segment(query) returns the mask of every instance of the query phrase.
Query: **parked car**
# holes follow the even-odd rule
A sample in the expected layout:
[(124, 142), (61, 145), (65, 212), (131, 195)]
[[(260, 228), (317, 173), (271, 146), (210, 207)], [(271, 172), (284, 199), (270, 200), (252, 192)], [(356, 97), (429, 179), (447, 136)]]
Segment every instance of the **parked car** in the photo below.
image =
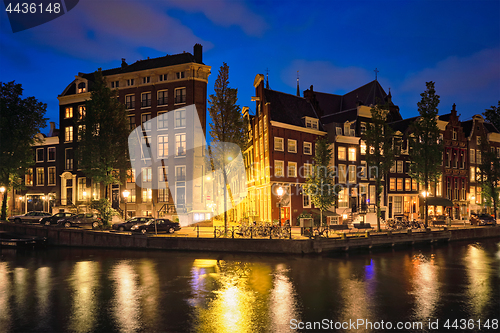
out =
[(172, 233), (181, 229), (179, 222), (173, 222), (168, 219), (153, 219), (142, 225), (136, 225), (131, 228), (132, 231), (139, 231), (143, 233), (150, 232), (155, 232), (155, 220), (156, 222), (156, 232), (160, 232), (164, 231), (168, 233)]
[(40, 223), (40, 224), (47, 225), (57, 224), (60, 219), (71, 217), (76, 215), (75, 214), (68, 212), (61, 212), (47, 217), (43, 217), (39, 219)]
[(480, 215), (471, 215), (471, 217), (470, 219), (471, 225), (496, 225), (496, 221), (493, 216), (486, 214), (482, 214)]
[(102, 225), (102, 219), (97, 216), (96, 214), (92, 213), (80, 213), (80, 214), (58, 220), (58, 224), (67, 228), (70, 227), (90, 227), (95, 229)]
[(131, 230), (131, 228), (135, 225), (141, 225), (146, 223), (149, 221), (155, 219), (152, 217), (134, 217), (122, 223), (113, 224), (112, 228), (115, 230), (122, 231)]
[(38, 223), (40, 220), (40, 218), (51, 216), (51, 214), (47, 212), (33, 211), (27, 213), (23, 215), (18, 215), (9, 217), (8, 220), (12, 222), (18, 223), (25, 222), (34, 223)]

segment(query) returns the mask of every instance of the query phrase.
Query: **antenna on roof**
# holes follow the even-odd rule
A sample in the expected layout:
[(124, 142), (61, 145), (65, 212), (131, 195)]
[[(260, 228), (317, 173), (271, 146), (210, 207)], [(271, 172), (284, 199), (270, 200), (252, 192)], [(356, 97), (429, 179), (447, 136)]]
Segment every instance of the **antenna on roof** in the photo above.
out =
[(377, 81), (378, 72), (379, 72), (377, 68), (374, 70), (375, 74), (375, 80)]
[(300, 97), (299, 81), (299, 71), (297, 71), (297, 96)]
[(269, 89), (269, 85), (268, 76), (269, 71), (267, 67), (266, 70), (266, 89)]

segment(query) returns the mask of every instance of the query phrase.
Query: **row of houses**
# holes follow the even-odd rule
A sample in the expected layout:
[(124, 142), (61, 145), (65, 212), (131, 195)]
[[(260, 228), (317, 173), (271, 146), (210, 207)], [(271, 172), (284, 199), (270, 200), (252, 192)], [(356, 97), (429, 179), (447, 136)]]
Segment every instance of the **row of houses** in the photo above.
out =
[[(326, 136), (334, 153), (331, 164), (338, 171), (334, 182), (340, 186), (337, 201), (327, 214), (330, 223), (338, 223), (342, 219), (364, 218), (359, 212), (375, 204), (375, 182), (366, 165), (366, 145), (363, 138), (367, 123), (371, 122), (371, 106), (381, 101), (389, 105), (387, 120), (401, 142), (401, 149), (391, 170), (384, 178), (384, 191), (382, 197), (383, 214), (386, 219), (405, 214), (410, 218), (418, 218), (422, 201), (420, 186), (408, 175), (409, 148), (406, 136), (409, 127), (416, 118), (403, 119), (398, 108), (376, 79), (344, 95), (338, 95), (314, 91), (312, 85), (301, 96), (297, 81), (297, 95), (271, 90), (263, 75), (259, 73), (254, 79), (255, 95), (255, 111), (243, 106), (242, 111), (248, 122), (248, 147), (241, 155), (245, 169), (227, 180), (230, 195), (225, 198), (231, 220), (288, 221), (297, 226), (299, 214), (316, 212), (310, 197), (302, 191), (307, 175), (311, 172), (317, 139)], [(129, 65), (123, 58), (121, 67), (102, 71), (109, 88), (118, 90), (118, 98), (126, 107), (131, 134), (135, 132), (141, 148), (136, 156), (131, 153), (132, 163), (124, 184), (111, 185), (110, 196), (113, 206), (127, 216), (148, 215), (175, 217), (182, 215), (184, 224), (207, 220), (222, 212), (225, 186), (221, 186), (222, 178), (214, 172), (206, 158), (204, 137), (207, 123), (207, 84), (211, 68), (202, 62), (202, 46), (196, 43), (192, 54), (187, 52), (158, 58), (141, 60)], [(85, 115), (85, 101), (89, 99), (95, 73), (79, 73), (59, 96), (59, 130), (52, 122), (50, 131), (43, 142), (34, 146), (35, 164), (25, 175), (25, 188), (14, 193), (11, 204), (15, 211), (22, 212), (34, 210), (57, 211), (85, 208), (90, 201), (104, 196), (104, 188), (81, 172), (74, 158), (78, 143), (78, 120)], [(441, 181), (431, 187), (430, 214), (447, 214), (455, 219), (465, 219), (474, 211), (482, 209), (481, 189), (476, 177), (481, 158), (480, 140), (487, 140), (500, 156), (500, 132), (478, 115), (467, 121), (460, 121), (454, 104), (450, 112), (437, 118), (444, 145)], [(280, 197), (276, 190), (279, 186), (285, 190)], [(126, 198), (122, 195), (126, 189), (130, 195)], [(439, 202), (438, 198), (448, 199), (447, 203)]]

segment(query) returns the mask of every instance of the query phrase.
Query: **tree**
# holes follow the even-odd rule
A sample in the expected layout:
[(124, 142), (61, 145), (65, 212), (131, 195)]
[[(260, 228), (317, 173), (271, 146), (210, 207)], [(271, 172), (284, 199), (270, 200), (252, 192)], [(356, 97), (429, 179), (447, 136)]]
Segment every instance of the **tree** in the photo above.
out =
[(6, 83), (0, 82), (0, 185), (6, 188), (2, 201), (1, 220), (5, 220), (6, 216), (7, 202), (7, 193), (17, 179), (23, 176), (26, 169), (34, 163), (32, 145), (42, 140), (35, 134), (40, 133), (40, 129), (46, 127), (46, 122), (47, 118), (43, 118), (46, 112), (46, 104), (40, 102), (34, 97), (21, 98), (23, 91), (21, 84), (17, 84), (13, 81)]
[(427, 200), (429, 184), (432, 182), (437, 182), (440, 175), (440, 168), (443, 157), (443, 147), (440, 141), (440, 131), (437, 125), (438, 104), (440, 100), (434, 89), (434, 82), (426, 82), (426, 90), (421, 94), (421, 101), (417, 103), (420, 116), (411, 126), (412, 136), (410, 136), (410, 150), (411, 148), (410, 158), (411, 162), (410, 167), (410, 176), (418, 181), (424, 188), (424, 226), (428, 227), (428, 207)]
[(500, 99), (498, 102), (498, 106), (491, 106), (491, 108), (490, 109), (486, 109), (484, 113), (483, 114), (486, 120), (491, 123), (499, 130), (500, 130)]
[(487, 141), (483, 138), (481, 146), (482, 155), (481, 156), (480, 172), (479, 176), (481, 184), (482, 193), (482, 197), (487, 206), (492, 207), (495, 219), (497, 215), (497, 211), (499, 194), (498, 186), (500, 185), (500, 160), (497, 156), (495, 151), (492, 151), (490, 146)]
[(128, 156), (128, 139), (129, 131), (126, 111), (125, 106), (118, 101), (117, 94), (117, 90), (112, 91), (108, 88), (100, 70), (95, 73), (95, 81), (92, 88), (91, 95), (91, 99), (86, 102), (86, 112), (76, 124), (81, 126), (78, 132), (79, 141), (77, 149), (77, 155), (78, 165), (82, 170), (84, 174), (92, 179), (96, 182), (103, 183), (105, 187), (105, 197), (108, 198), (108, 185), (121, 183), (126, 169), (130, 168)]
[(309, 195), (314, 206), (320, 210), (320, 224), (323, 225), (323, 211), (328, 210), (335, 202), (337, 195), (334, 186), (334, 171), (330, 164), (333, 153), (327, 138), (319, 138), (316, 142), (316, 150), (314, 160), (313, 170), (306, 179), (306, 183), (303, 190)]
[(378, 104), (371, 108), (372, 123), (368, 123), (366, 132), (364, 136), (367, 148), (366, 157), (368, 171), (371, 173), (370, 178), (373, 176), (372, 170), (375, 170), (376, 192), (377, 224), (377, 231), (380, 231), (380, 218), (381, 214), (380, 201), (380, 196), (383, 192), (382, 179), (389, 171), (393, 163), (395, 158), (393, 141), (394, 137), (394, 133), (393, 131), (386, 122), (386, 118), (388, 110), (388, 106), (382, 107)]
[(237, 103), (237, 89), (229, 87), (229, 66), (225, 63), (219, 68), (219, 73), (214, 86), (214, 94), (209, 95), (209, 114), (212, 120), (210, 124), (210, 131), (211, 141), (209, 149), (210, 164), (216, 170), (222, 170), (224, 184), (224, 188), (223, 192), (224, 196), (224, 223), (225, 233), (227, 233), (228, 222), (227, 219), (227, 197), (230, 192), (228, 181), (228, 173), (227, 166), (230, 161), (236, 156), (246, 143), (245, 137), (244, 122), (240, 107)]

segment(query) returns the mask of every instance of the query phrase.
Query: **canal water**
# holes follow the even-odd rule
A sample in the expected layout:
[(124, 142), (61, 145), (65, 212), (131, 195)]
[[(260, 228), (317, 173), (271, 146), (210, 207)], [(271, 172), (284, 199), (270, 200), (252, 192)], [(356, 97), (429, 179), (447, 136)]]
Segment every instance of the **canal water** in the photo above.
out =
[(329, 256), (293, 256), (183, 252), (133, 251), (95, 249), (59, 248), (31, 251), (0, 250), (0, 332), (280, 332), (477, 332), (498, 331), (500, 315), (500, 239), (490, 239), (476, 242), (454, 243), (436, 246)]

